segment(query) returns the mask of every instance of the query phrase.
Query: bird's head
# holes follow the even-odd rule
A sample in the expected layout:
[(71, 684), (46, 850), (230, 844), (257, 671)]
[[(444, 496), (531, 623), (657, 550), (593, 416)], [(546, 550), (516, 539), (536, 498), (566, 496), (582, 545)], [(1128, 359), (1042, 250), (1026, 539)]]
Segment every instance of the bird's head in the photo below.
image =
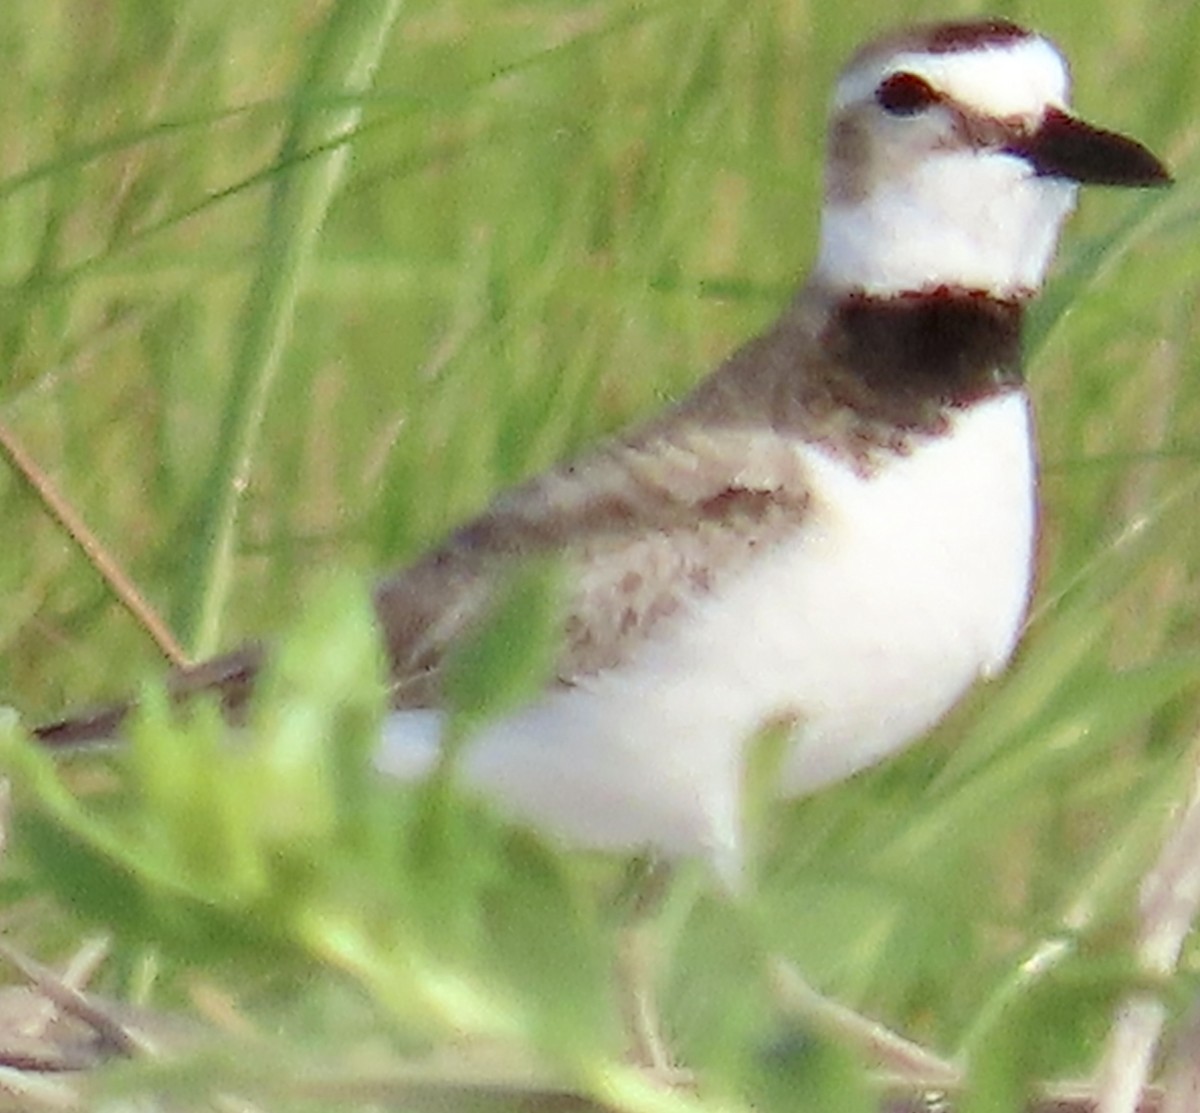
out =
[(1004, 20), (988, 20), (917, 27), (873, 42), (856, 54), (839, 77), (832, 102), (818, 276), (829, 287), (881, 295), (947, 287), (977, 290), (1008, 298), (1029, 296), (1042, 285), (1063, 221), (1073, 208), (1079, 183), (1139, 187), (1166, 184), (1171, 178), (1162, 163), (1136, 140), (1086, 124), (1069, 108), (1069, 73), (1063, 57), (1049, 40)]

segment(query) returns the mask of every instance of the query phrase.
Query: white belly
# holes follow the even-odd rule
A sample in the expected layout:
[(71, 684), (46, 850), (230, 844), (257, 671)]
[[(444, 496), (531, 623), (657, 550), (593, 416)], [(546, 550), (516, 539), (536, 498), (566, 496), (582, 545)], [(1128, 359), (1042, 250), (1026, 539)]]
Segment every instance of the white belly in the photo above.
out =
[[(999, 671), (1015, 646), (1028, 599), (1035, 532), (1034, 477), (1027, 399), (1014, 392), (959, 413), (951, 434), (931, 440), (868, 479), (816, 447), (803, 448), (813, 487), (812, 517), (797, 539), (780, 545), (643, 647), (629, 664), (552, 695), (485, 730), (466, 753), (465, 775), (505, 806), (575, 841), (602, 846), (656, 845), (668, 853), (708, 853), (720, 866), (737, 857), (741, 769), (745, 744), (764, 723), (786, 716), (797, 723), (794, 745), (785, 764), (783, 791), (798, 795), (862, 769), (918, 737), (936, 722), (977, 677)], [(412, 772), (435, 746), (439, 723), (434, 712), (392, 715), (378, 764), (387, 771)]]

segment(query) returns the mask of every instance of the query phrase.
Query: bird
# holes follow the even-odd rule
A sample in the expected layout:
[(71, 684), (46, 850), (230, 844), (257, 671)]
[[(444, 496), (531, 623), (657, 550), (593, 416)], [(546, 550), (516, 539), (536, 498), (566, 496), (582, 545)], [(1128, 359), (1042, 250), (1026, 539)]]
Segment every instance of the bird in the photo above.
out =
[[(1036, 449), (1022, 360), (1022, 318), (1043, 284), (1081, 184), (1141, 188), (1169, 184), (1168, 168), (1139, 141), (1087, 123), (1070, 108), (1068, 64), (1050, 39), (1002, 18), (903, 27), (862, 46), (837, 77), (831, 100), (819, 238), (812, 270), (780, 317), (664, 412), (511, 489), (409, 566), (379, 581), (372, 598), (391, 674), (391, 702), (374, 762), (381, 774), (412, 779), (432, 768), (448, 733), (445, 680), (449, 656), (477, 630), (514, 571), (551, 558), (561, 571), (564, 595), (550, 675), (524, 702), (477, 726), (457, 757), (458, 778), (511, 816), (571, 845), (705, 859), (727, 881), (737, 879), (745, 851), (744, 780), (753, 741), (768, 726), (784, 732), (777, 787), (782, 798), (800, 797), (853, 775), (922, 737), (979, 680), (1000, 674), (1017, 646), (1030, 598), (1038, 524)], [(173, 678), (176, 696), (216, 691), (233, 714), (246, 702), (270, 649), (256, 643)], [(128, 704), (43, 726), (34, 732), (47, 746), (118, 733)]]

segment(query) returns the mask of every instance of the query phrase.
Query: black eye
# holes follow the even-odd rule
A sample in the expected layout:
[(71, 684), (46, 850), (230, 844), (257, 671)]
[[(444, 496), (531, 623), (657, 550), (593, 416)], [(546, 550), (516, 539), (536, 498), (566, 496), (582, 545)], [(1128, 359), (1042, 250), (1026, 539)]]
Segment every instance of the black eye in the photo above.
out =
[(883, 109), (890, 114), (900, 116), (908, 116), (916, 114), (938, 101), (937, 93), (924, 79), (912, 73), (897, 72), (883, 80), (876, 91), (876, 100)]

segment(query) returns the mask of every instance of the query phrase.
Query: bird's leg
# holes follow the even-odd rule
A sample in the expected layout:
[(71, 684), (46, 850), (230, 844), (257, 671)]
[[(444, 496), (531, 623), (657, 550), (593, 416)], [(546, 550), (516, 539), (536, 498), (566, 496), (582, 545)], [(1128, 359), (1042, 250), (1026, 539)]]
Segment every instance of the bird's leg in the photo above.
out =
[(678, 1082), (683, 1074), (673, 1058), (663, 1031), (657, 996), (660, 943), (657, 919), (675, 875), (670, 863), (655, 857), (640, 857), (630, 862), (618, 900), (623, 913), (616, 964), (616, 987), (631, 1060), (668, 1084)]

